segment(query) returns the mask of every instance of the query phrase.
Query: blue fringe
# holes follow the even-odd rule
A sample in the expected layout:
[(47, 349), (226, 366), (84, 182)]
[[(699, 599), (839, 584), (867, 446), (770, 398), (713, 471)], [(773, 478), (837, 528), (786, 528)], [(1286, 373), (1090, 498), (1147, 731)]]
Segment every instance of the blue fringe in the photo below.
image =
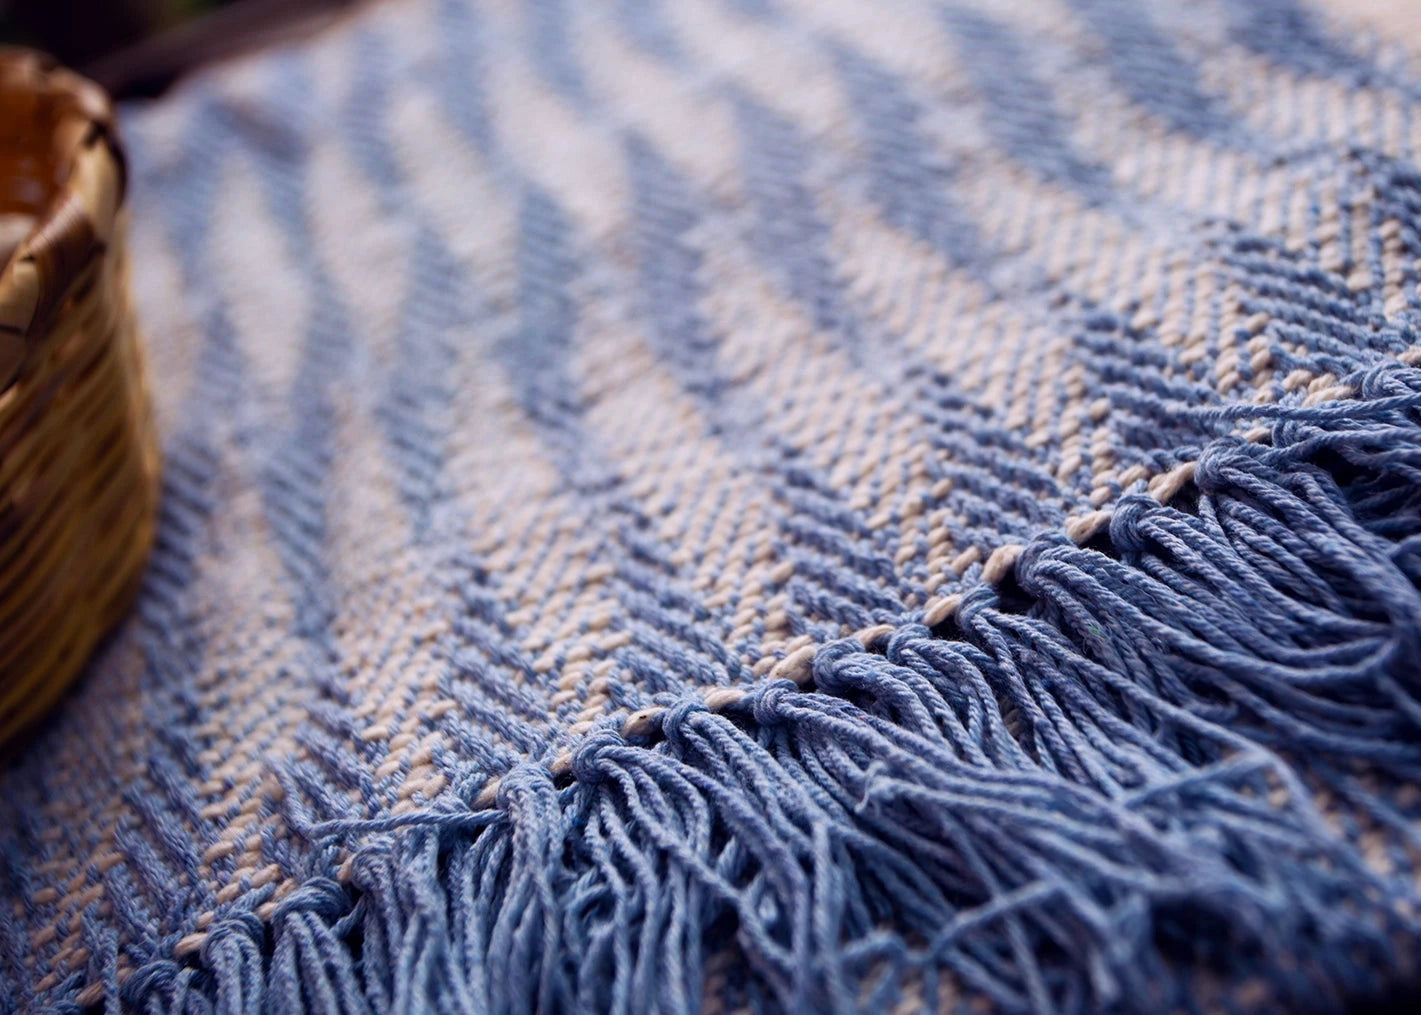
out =
[(1356, 379), (1357, 399), (1314, 407), (1250, 407), (1217, 414), (1269, 422), (1267, 440), (1217, 439), (1199, 456), (1194, 486), (1165, 506), (1138, 492), (1119, 502), (1105, 538), (1081, 547), (1055, 535), (1026, 547), (1007, 582), (978, 585), (939, 629), (906, 623), (872, 650), (853, 638), (822, 646), (813, 660), (813, 688), (769, 682), (713, 710), (699, 700), (679, 701), (630, 732), (608, 723), (575, 745), (569, 777), (530, 761), (504, 775), (491, 805), (412, 814), (377, 822), (308, 825), (328, 858), (349, 854), (347, 885), (316, 877), (264, 923), (250, 917), (217, 924), (193, 964), (159, 963), (134, 974), (109, 1000), (146, 1011), (504, 1012), (700, 1010), (711, 956), (734, 954), (736, 977), (715, 1000), (781, 1010), (881, 1010), (910, 996), (934, 1008), (947, 981), (1007, 1012), (1162, 1011), (1248, 990), (1283, 1010), (1329, 1008), (1383, 990), (1415, 962), (1396, 947), (1420, 933), (1418, 886), (1364, 862), (1357, 838), (1336, 828), (1318, 801), (1343, 801), (1421, 846), (1414, 828), (1380, 790), (1421, 776), (1421, 373), (1393, 364)]

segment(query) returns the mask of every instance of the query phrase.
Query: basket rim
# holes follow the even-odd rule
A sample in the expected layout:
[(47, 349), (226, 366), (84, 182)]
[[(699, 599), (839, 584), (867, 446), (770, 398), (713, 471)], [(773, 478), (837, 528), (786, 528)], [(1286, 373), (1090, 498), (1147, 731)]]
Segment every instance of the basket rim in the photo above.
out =
[(49, 328), (55, 312), (91, 264), (102, 255), (113, 235), (126, 187), (126, 162), (116, 126), (113, 104), (100, 86), (65, 68), (47, 54), (21, 47), (0, 46), (0, 106), (7, 96), (35, 104), (51, 126), (48, 139), (38, 139), (40, 148), (47, 143), (54, 172), (51, 194), (26, 235), (0, 271), (0, 396), (15, 383), (29, 356)]

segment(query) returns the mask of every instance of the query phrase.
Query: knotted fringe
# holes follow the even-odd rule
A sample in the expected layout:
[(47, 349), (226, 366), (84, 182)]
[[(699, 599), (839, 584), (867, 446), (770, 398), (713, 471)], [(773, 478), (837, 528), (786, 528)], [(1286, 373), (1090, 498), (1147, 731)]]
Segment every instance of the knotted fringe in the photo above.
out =
[[(567, 778), (531, 762), (503, 775), (491, 804), (311, 828), (329, 849), (352, 848), (346, 888), (320, 878), (293, 895), (270, 920), (219, 923), (194, 966), (151, 967), (125, 985), (126, 998), (152, 1010), (217, 1006), (227, 1011), (692, 1011), (723, 1002), (789, 1010), (877, 1010), (975, 994), (1002, 1011), (1163, 1011), (1187, 1001), (1310, 1010), (1383, 989), (1406, 970), (1393, 942), (1417, 939), (1417, 884), (1409, 871), (1364, 863), (1362, 845), (1316, 801), (1341, 802), (1415, 848), (1418, 839), (1391, 790), (1421, 773), (1421, 372), (1392, 365), (1356, 382), (1359, 399), (1309, 408), (1250, 408), (1233, 414), (1271, 420), (1268, 441), (1217, 440), (1202, 452), (1192, 488), (1166, 506), (1140, 494), (1121, 500), (1104, 539), (1082, 547), (1054, 537), (1027, 546), (1008, 581), (969, 590), (952, 620), (933, 630), (908, 622), (872, 651), (853, 639), (823, 646), (814, 657), (812, 690), (779, 680), (745, 692), (671, 704), (627, 733), (611, 722), (575, 745)], [(707, 993), (707, 958), (734, 950), (728, 982)]]

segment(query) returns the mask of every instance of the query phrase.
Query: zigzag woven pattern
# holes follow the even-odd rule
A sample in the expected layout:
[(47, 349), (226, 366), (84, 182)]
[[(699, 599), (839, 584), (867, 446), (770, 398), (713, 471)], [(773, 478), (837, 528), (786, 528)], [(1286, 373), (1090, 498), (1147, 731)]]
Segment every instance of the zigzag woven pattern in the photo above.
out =
[(59, 714), (0, 773), (0, 1009), (183, 1012), (1335, 1011), (1407, 994), (1421, 968), (1421, 16), (1294, 0), (892, 0), (389, 0), (306, 42), (200, 75), (157, 104), (129, 108), (136, 299), (150, 348), (167, 477), (157, 546), (139, 606)]

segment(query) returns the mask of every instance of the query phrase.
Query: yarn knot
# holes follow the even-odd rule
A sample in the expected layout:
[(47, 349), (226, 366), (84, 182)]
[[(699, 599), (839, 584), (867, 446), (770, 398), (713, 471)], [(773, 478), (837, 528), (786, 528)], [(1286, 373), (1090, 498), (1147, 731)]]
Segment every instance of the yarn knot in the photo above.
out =
[(348, 912), (350, 904), (347, 894), (339, 884), (329, 878), (317, 877), (303, 885), (279, 904), (273, 916), (278, 922), (288, 915), (300, 912), (311, 913), (331, 922)]
[(1022, 591), (1034, 598), (1040, 598), (1043, 590), (1040, 581), (1040, 560), (1043, 554), (1066, 544), (1065, 536), (1038, 538), (1026, 544), (1019, 554), (1014, 564), (1013, 575)]
[(1203, 493), (1216, 493), (1229, 487), (1231, 483), (1227, 473), (1237, 468), (1245, 443), (1239, 438), (1230, 437), (1221, 439), (1206, 446), (1197, 461), (1194, 477), (1195, 486)]
[(863, 645), (857, 638), (843, 638), (828, 643), (820, 647), (815, 653), (812, 665), (815, 685), (822, 690), (833, 693), (844, 690), (847, 683), (848, 672), (847, 661), (866, 652)]
[(1114, 508), (1108, 529), (1110, 541), (1121, 554), (1141, 553), (1150, 548), (1151, 542), (1143, 527), (1147, 519), (1156, 511), (1160, 509), (1160, 505), (1146, 494), (1131, 494), (1121, 498)]
[(900, 665), (906, 665), (917, 643), (931, 640), (932, 636), (930, 629), (919, 623), (909, 623), (898, 628), (888, 640), (885, 651), (886, 659)]
[(213, 926), (202, 945), (200, 954), (202, 962), (208, 966), (216, 965), (221, 959), (221, 954), (233, 948), (243, 951), (259, 947), (264, 940), (265, 932), (263, 922), (253, 913), (248, 912), (232, 916)]
[(663, 735), (668, 742), (683, 748), (687, 742), (687, 735), (692, 718), (702, 713), (709, 713), (709, 710), (701, 699), (688, 697), (678, 701), (668, 707), (661, 715), (661, 726)]
[(587, 734), (573, 752), (571, 764), (571, 774), (577, 782), (587, 784), (599, 784), (607, 779), (606, 765), (602, 758), (602, 753), (607, 750), (625, 745), (625, 741), (617, 730), (611, 725), (598, 727)]
[(997, 607), (1000, 603), (1000, 596), (995, 588), (985, 583), (979, 583), (964, 593), (956, 615), (959, 628), (965, 632), (974, 629), (983, 619), (981, 615), (984, 610)]
[(509, 811), (530, 805), (538, 807), (540, 798), (544, 804), (555, 799), (556, 792), (550, 772), (545, 766), (529, 761), (525, 761), (514, 766), (500, 778), (496, 801), (500, 808)]
[(788, 709), (786, 701), (787, 697), (805, 693), (791, 681), (777, 681), (766, 685), (755, 694), (752, 703), (752, 716), (755, 722), (763, 727), (777, 725), (786, 721)]
[(1398, 363), (1385, 362), (1365, 371), (1356, 387), (1362, 399), (1376, 399), (1411, 395), (1421, 392), (1421, 370)]
[(133, 971), (121, 989), (121, 997), (124, 1002), (136, 1010), (144, 1009), (149, 998), (162, 997), (186, 969), (178, 963), (167, 960), (161, 960), (142, 965)]

